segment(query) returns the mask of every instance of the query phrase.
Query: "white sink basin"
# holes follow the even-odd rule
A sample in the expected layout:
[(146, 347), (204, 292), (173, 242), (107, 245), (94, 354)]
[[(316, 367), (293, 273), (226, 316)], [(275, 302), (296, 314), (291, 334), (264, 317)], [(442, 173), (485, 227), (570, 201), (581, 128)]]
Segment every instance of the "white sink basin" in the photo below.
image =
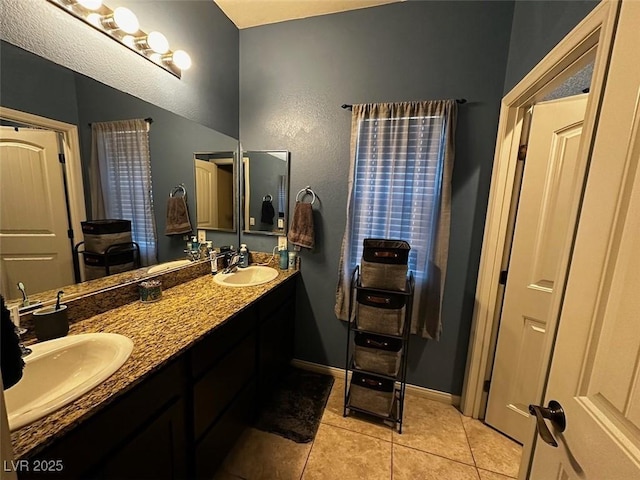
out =
[(191, 261), (187, 259), (178, 260), (167, 262), (150, 267), (147, 271), (148, 275), (149, 274), (157, 273), (166, 271), (187, 265), (191, 263)]
[(246, 268), (238, 268), (236, 272), (227, 274), (218, 273), (214, 278), (214, 281), (221, 285), (233, 287), (241, 287), (258, 285), (269, 282), (278, 276), (278, 271), (270, 267), (262, 266), (250, 266)]
[(103, 333), (73, 335), (31, 345), (32, 353), (24, 358), (26, 364), (20, 382), (4, 392), (10, 430), (15, 430), (32, 422), (66, 405), (98, 385), (120, 368), (129, 357), (133, 348), (133, 342), (128, 338), (119, 334)]

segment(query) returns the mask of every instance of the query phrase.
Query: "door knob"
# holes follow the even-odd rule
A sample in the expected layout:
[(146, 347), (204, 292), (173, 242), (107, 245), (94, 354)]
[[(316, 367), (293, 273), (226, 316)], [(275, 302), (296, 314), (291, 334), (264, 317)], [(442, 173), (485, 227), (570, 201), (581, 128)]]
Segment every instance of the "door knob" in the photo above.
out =
[(541, 438), (548, 444), (556, 448), (558, 445), (546, 424), (544, 420), (549, 419), (554, 427), (561, 432), (564, 432), (566, 428), (566, 419), (564, 411), (561, 405), (556, 400), (550, 400), (547, 408), (536, 405), (529, 405), (529, 413), (536, 416), (536, 422), (537, 430)]

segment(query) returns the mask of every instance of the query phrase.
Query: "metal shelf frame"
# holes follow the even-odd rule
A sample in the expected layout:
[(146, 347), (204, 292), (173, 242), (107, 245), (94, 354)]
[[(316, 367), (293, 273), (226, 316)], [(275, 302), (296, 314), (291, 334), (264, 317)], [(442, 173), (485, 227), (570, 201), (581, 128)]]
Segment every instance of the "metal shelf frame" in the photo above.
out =
[[(360, 283), (360, 267), (358, 264), (352, 272), (350, 284), (351, 292), (349, 304), (349, 315), (345, 365), (345, 374), (344, 405), (343, 416), (345, 417), (352, 411), (366, 414), (392, 423), (401, 435), (402, 431), (404, 412), (404, 403), (406, 391), (406, 377), (408, 364), (409, 346), (409, 341), (415, 282), (412, 271), (407, 275), (405, 290), (392, 290), (364, 287)], [(405, 316), (402, 335), (391, 335), (365, 329), (359, 328), (355, 312), (356, 294), (359, 289), (363, 289), (369, 291), (382, 294), (402, 295), (406, 297), (405, 302)], [(397, 375), (391, 376), (368, 370), (357, 368), (354, 363), (353, 338), (355, 333), (366, 333), (394, 339), (402, 339), (402, 350), (399, 370)], [(350, 404), (350, 379), (353, 372), (362, 373), (394, 381), (393, 402), (390, 415), (386, 416)]]

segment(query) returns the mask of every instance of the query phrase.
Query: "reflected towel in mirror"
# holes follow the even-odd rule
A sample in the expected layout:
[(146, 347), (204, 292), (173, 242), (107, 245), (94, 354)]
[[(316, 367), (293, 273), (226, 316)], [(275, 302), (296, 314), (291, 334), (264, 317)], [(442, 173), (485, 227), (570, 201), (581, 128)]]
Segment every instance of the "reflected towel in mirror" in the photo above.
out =
[(188, 208), (184, 196), (172, 196), (168, 199), (167, 208), (167, 214), (165, 235), (173, 235), (186, 234), (192, 232), (192, 228), (189, 217)]
[(315, 242), (314, 237), (315, 237), (313, 216), (312, 203), (303, 203), (298, 201), (295, 206), (292, 223), (288, 233), (288, 241), (295, 245), (305, 248), (312, 249)]
[(261, 222), (266, 224), (273, 225), (273, 219), (275, 215), (275, 211), (271, 200), (263, 200), (261, 210)]

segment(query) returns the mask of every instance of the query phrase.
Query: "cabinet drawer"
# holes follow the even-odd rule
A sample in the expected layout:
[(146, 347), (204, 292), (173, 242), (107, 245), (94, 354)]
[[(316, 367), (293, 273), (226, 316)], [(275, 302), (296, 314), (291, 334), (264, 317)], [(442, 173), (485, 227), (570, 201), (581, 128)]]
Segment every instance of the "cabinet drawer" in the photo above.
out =
[(194, 386), (193, 402), (194, 408), (194, 429), (196, 441), (213, 424), (216, 419), (227, 407), (242, 388), (251, 381), (256, 372), (256, 354), (257, 336), (255, 330), (207, 372)]
[(256, 325), (256, 312), (255, 307), (249, 307), (248, 309), (241, 312), (213, 331), (191, 348), (191, 366), (192, 378), (197, 379), (206, 372), (232, 349), (251, 331), (255, 329)]

